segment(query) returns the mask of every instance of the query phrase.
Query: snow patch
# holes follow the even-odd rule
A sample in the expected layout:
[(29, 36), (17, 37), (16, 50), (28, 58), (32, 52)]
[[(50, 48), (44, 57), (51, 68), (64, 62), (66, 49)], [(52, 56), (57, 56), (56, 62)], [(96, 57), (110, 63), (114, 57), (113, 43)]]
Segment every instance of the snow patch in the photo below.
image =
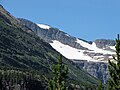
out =
[[(83, 51), (73, 48), (68, 45), (63, 44), (60, 42), (56, 40), (53, 40), (53, 43), (50, 43), (50, 45), (64, 56), (69, 59), (76, 59), (85, 60), (89, 60), (92, 58), (88, 56), (83, 54)], [(62, 47), (62, 48), (61, 49), (61, 47)], [(78, 52), (79, 51), (81, 52)]]
[(67, 34), (66, 34), (65, 35), (69, 37), (71, 36)]
[(97, 53), (110, 54), (114, 54), (114, 52), (109, 51), (101, 49), (96, 46), (95, 42), (94, 42), (91, 44), (88, 43), (78, 39), (76, 39), (76, 42), (80, 44), (82, 46), (89, 49), (90, 50), (92, 50), (88, 52), (92, 52)]
[(115, 46), (109, 46), (111, 49), (115, 50)]
[(46, 29), (50, 29), (50, 26), (43, 24), (36, 24), (41, 28)]
[[(103, 55), (106, 54), (111, 54), (111, 55), (116, 53), (114, 52), (112, 52), (98, 48), (94, 42), (91, 44), (88, 43), (78, 39), (77, 40), (76, 42), (80, 43), (81, 46), (82, 44), (82, 46), (87, 48), (90, 50), (83, 50), (74, 48), (68, 45), (62, 43), (56, 40), (53, 40), (53, 42), (49, 44), (51, 45), (51, 46), (65, 57), (72, 60), (87, 60), (89, 63), (89, 61), (96, 62), (106, 62), (109, 60), (104, 60), (104, 56)], [(101, 56), (102, 55), (95, 56), (90, 56), (84, 53), (84, 52), (93, 53), (99, 53), (104, 54)], [(107, 57), (112, 58), (110, 56)]]

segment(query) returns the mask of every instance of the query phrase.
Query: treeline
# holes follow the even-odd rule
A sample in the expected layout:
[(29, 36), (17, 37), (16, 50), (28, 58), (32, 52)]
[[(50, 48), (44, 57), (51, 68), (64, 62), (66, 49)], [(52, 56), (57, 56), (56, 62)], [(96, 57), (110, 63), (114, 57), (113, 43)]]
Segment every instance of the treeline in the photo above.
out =
[(58, 63), (51, 66), (51, 70), (53, 75), (52, 76), (51, 75), (49, 79), (45, 77), (46, 76), (42, 74), (44, 73), (39, 73), (41, 72), (34, 70), (36, 71), (21, 69), (15, 69), (17, 68), (12, 69), (12, 67), (10, 68), (6, 67), (2, 67), (0, 70), (0, 90), (96, 90), (94, 86), (89, 87), (87, 86), (80, 85), (77, 81), (73, 80), (72, 79), (72, 83), (69, 79), (70, 79), (68, 76), (68, 72), (69, 74), (68, 70), (69, 70), (67, 66), (63, 64), (62, 60), (62, 56), (61, 54), (59, 60), (58, 58)]
[(44, 82), (40, 80), (42, 79), (40, 78), (44, 78), (44, 77), (34, 72), (15, 70), (0, 70), (0, 90), (41, 90), (39, 89), (44, 90), (46, 86)]

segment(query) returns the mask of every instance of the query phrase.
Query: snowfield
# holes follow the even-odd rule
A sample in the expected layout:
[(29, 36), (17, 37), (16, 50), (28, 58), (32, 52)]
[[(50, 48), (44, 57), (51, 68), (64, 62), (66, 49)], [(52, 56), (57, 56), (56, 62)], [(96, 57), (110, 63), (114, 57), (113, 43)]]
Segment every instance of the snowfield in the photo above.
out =
[(86, 55), (84, 55), (82, 50), (79, 50), (69, 46), (69, 45), (62, 44), (61, 42), (54, 40), (52, 44), (51, 42), (50, 45), (64, 56), (69, 59), (77, 59), (88, 60), (92, 59), (88, 56)]
[[(53, 43), (50, 43), (51, 46), (65, 57), (72, 60), (72, 59), (77, 60), (87, 60), (89, 63), (89, 61), (98, 62), (106, 62), (109, 60), (104, 61), (106, 60), (103, 60), (104, 56), (102, 56), (108, 54), (114, 55), (112, 54), (115, 54), (115, 52), (104, 50), (97, 47), (96, 48), (96, 44), (94, 42), (91, 44), (88, 43), (78, 39), (76, 39), (76, 42), (80, 44), (80, 45), (89, 49), (90, 50), (83, 50), (74, 48), (68, 45), (66, 45), (56, 40), (53, 40)], [(103, 55), (100, 56), (94, 56), (92, 57), (86, 54), (84, 54), (84, 52), (93, 53), (102, 53)], [(108, 57), (111, 58), (111, 56)]]

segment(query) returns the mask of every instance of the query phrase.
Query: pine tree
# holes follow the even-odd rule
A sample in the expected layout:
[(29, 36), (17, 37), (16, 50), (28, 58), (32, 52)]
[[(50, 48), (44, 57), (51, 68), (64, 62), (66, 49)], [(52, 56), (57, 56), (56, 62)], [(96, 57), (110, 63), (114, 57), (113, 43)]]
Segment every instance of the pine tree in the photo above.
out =
[(111, 77), (108, 84), (108, 90), (120, 90), (120, 45), (119, 34), (118, 37), (116, 40), (116, 48), (115, 46), (116, 50), (116, 56), (117, 57), (113, 56), (114, 61), (110, 61), (109, 59), (109, 65), (108, 65), (110, 77)]
[(65, 84), (66, 84), (66, 81), (68, 73), (68, 67), (66, 67), (66, 66), (62, 64), (62, 55), (60, 55), (60, 58), (58, 60), (58, 64), (57, 65), (53, 65), (52, 72), (54, 75), (54, 77), (49, 81), (49, 85), (48, 89), (51, 90), (67, 90), (68, 89)]

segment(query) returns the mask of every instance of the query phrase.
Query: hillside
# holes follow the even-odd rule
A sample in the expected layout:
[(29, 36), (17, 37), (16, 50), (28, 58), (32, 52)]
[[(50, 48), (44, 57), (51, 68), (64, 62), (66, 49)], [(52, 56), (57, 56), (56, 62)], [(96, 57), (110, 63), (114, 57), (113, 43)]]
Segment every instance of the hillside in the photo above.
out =
[[(47, 79), (52, 77), (50, 68), (52, 64), (56, 64), (60, 54), (47, 43), (42, 40), (29, 28), (20, 23), (19, 20), (18, 20), (8, 12), (1, 6), (0, 7), (0, 67), (3, 68), (16, 69), (20, 70), (33, 71), (38, 72)], [(77, 67), (73, 62), (65, 58), (63, 58), (63, 63), (67, 65), (69, 69), (69, 80), (77, 80), (82, 87), (86, 88), (95, 86), (98, 84), (98, 80), (96, 79), (86, 72)]]

